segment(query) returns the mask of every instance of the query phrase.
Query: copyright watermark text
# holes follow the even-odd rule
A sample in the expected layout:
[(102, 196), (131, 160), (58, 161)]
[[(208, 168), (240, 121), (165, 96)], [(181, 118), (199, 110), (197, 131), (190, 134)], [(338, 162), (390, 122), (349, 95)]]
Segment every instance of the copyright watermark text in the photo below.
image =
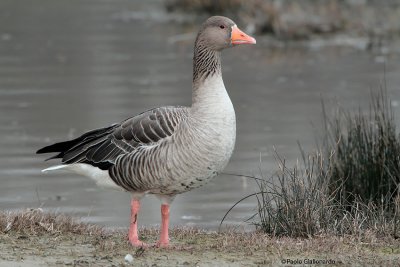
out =
[(337, 263), (336, 260), (330, 259), (324, 259), (306, 258), (301, 259), (299, 258), (294, 259), (286, 258), (285, 259), (281, 259), (281, 264), (288, 265), (300, 265), (304, 264), (313, 265), (333, 265)]

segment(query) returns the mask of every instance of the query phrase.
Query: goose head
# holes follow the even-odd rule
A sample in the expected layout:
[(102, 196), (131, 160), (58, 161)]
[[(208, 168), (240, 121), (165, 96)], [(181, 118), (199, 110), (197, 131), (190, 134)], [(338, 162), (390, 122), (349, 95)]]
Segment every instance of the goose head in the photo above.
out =
[(196, 39), (196, 45), (206, 46), (209, 50), (219, 51), (236, 45), (247, 44), (256, 44), (256, 40), (252, 37), (242, 32), (232, 20), (226, 17), (220, 16), (213, 16), (206, 20), (202, 25)]

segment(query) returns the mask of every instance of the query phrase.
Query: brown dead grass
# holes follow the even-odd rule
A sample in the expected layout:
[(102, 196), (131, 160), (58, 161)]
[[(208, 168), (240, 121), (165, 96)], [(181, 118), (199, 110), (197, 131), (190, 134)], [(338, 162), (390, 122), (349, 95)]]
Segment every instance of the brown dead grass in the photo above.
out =
[[(260, 232), (244, 233), (229, 229), (219, 233), (193, 228), (180, 227), (172, 228), (170, 232), (172, 246), (167, 249), (153, 247), (145, 248), (132, 248), (127, 241), (126, 231), (113, 231), (94, 225), (83, 223), (66, 215), (53, 213), (46, 213), (39, 209), (16, 212), (0, 212), (0, 266), (7, 266), (11, 263), (22, 262), (29, 263), (29, 266), (50, 266), (57, 265), (90, 266), (125, 266), (124, 258), (127, 253), (131, 254), (134, 259), (134, 266), (215, 266), (244, 266), (275, 265), (286, 259), (330, 259), (335, 261), (335, 265), (345, 266), (356, 265), (394, 266), (400, 262), (400, 240), (392, 238), (379, 238), (374, 235), (365, 235), (362, 239), (352, 236), (337, 237), (333, 236), (316, 236), (312, 238), (303, 238), (271, 237)], [(142, 228), (140, 232), (141, 238), (149, 244), (153, 243), (158, 239), (159, 231), (152, 228)]]
[(81, 222), (67, 215), (55, 213), (45, 213), (42, 209), (38, 208), (39, 209), (28, 209), (24, 211), (16, 211), (0, 212), (0, 230), (5, 234), (11, 231), (18, 234), (39, 235), (44, 233), (57, 234), (71, 233), (74, 234), (96, 235), (97, 236), (106, 234), (102, 227)]

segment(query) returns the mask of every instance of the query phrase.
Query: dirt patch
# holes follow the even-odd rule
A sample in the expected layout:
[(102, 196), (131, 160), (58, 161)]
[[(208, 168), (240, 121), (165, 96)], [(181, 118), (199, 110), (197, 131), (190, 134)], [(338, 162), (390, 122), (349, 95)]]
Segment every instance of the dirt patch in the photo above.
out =
[[(341, 266), (360, 265), (382, 265), (393, 266), (400, 262), (400, 240), (372, 237), (361, 240), (352, 236), (337, 237), (333, 236), (319, 236), (307, 239), (279, 238), (273, 238), (259, 232), (243, 233), (227, 230), (221, 233), (209, 232), (198, 229), (177, 227), (171, 230), (171, 247), (166, 249), (151, 246), (147, 248), (133, 248), (127, 243), (126, 231), (114, 231), (102, 229), (100, 227), (77, 222), (64, 215), (49, 214), (34, 210), (17, 214), (5, 213), (0, 214), (0, 266), (143, 266), (251, 266), (312, 264), (317, 265)], [(154, 244), (158, 238), (159, 230), (151, 229), (140, 229), (141, 238), (147, 243)], [(25, 221), (24, 228), (18, 226), (18, 216), (31, 221)], [(131, 254), (133, 259), (131, 263), (125, 261), (126, 254)], [(54, 223), (62, 224), (68, 218), (69, 223), (55, 228)], [(46, 222), (51, 224), (53, 220), (53, 229)]]

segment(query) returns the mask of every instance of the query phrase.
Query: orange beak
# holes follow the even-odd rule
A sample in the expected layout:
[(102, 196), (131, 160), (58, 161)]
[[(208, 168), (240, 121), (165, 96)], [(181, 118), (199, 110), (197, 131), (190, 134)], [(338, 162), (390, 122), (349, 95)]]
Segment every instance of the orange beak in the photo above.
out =
[(247, 44), (256, 44), (256, 39), (248, 35), (243, 32), (235, 25), (233, 27), (232, 25), (231, 40), (232, 45)]

